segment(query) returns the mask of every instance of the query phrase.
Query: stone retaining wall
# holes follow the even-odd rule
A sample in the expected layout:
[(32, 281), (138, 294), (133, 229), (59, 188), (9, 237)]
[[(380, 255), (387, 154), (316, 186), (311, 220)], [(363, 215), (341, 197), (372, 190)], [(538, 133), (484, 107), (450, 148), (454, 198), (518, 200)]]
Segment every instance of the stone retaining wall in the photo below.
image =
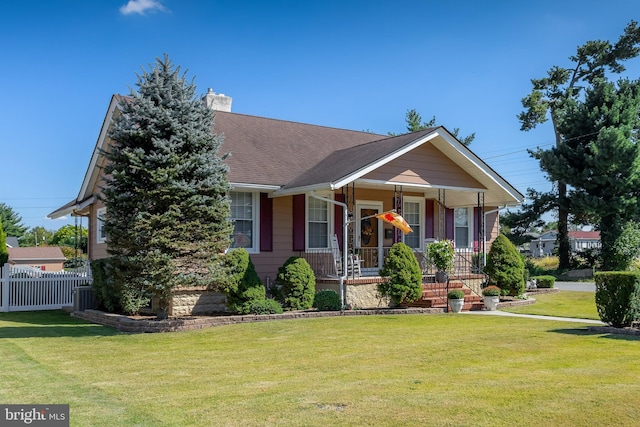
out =
[(388, 314), (421, 314), (442, 313), (444, 309), (424, 308), (408, 308), (403, 309), (358, 310), (334, 311), (305, 311), (287, 312), (282, 314), (262, 315), (204, 316), (161, 320), (132, 318), (127, 316), (103, 312), (98, 310), (74, 311), (71, 316), (90, 322), (113, 327), (122, 332), (137, 333), (171, 332), (201, 329), (209, 327), (243, 323), (279, 320), (311, 318), (344, 316)]

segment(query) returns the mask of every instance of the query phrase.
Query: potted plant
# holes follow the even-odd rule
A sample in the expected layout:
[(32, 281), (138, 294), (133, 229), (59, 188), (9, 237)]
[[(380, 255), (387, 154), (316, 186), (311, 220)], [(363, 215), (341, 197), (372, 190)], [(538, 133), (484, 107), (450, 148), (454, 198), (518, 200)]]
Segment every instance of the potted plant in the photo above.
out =
[(465, 293), (460, 289), (453, 289), (448, 291), (447, 295), (448, 301), (452, 311), (456, 313), (461, 313), (464, 303)]
[(501, 289), (495, 285), (491, 285), (486, 287), (482, 291), (483, 299), (486, 310), (492, 311), (496, 310), (499, 302), (499, 298), (501, 293)]
[(441, 241), (436, 241), (428, 245), (428, 255), (429, 261), (436, 267), (436, 281), (439, 283), (445, 283), (448, 279), (448, 273), (453, 269), (455, 253), (452, 240), (443, 240)]

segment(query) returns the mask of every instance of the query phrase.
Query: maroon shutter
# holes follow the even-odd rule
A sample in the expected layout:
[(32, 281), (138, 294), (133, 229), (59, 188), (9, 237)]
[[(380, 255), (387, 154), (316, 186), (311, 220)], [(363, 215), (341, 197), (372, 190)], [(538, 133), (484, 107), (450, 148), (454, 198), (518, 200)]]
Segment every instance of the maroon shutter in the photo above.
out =
[(434, 200), (426, 199), (425, 210), (426, 221), (425, 232), (425, 238), (435, 238), (434, 227), (434, 220), (435, 222), (434, 213)]
[(293, 195), (293, 251), (305, 251), (305, 194), (300, 195)]
[(260, 193), (260, 251), (273, 251), (273, 199), (269, 198), (267, 193)]
[[(344, 247), (342, 246), (343, 232), (343, 218), (344, 214), (343, 211), (343, 207), (339, 205), (334, 205), (334, 231), (338, 239), (339, 247)], [(335, 194), (334, 199), (339, 202), (344, 202), (344, 194)]]
[(445, 220), (445, 238), (449, 240), (454, 240), (455, 233), (454, 230), (455, 230), (454, 225), (454, 210), (452, 209), (448, 209), (447, 207), (446, 211)]
[(473, 247), (475, 252), (477, 252), (479, 248), (479, 237), (480, 227), (479, 214), (478, 216), (479, 211), (478, 207), (474, 207), (473, 212), (473, 240), (474, 238)]

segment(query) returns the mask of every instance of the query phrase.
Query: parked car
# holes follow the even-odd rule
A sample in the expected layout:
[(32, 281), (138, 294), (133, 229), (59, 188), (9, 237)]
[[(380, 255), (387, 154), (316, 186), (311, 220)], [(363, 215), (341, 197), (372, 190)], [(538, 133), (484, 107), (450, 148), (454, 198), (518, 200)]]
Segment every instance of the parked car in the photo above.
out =
[(43, 272), (38, 268), (26, 265), (12, 265), (10, 268), (10, 277), (19, 278), (27, 278), (42, 277)]

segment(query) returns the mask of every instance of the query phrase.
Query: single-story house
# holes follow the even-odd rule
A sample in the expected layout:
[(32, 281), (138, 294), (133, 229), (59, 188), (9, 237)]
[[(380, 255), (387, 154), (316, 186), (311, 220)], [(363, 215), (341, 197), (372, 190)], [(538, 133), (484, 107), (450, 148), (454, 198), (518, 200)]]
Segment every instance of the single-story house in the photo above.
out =
[(12, 266), (29, 266), (37, 268), (43, 271), (62, 271), (64, 268), (64, 262), (66, 259), (59, 247), (55, 246), (39, 246), (37, 247), (13, 247), (7, 248), (9, 256), (8, 262)]
[[(601, 248), (600, 231), (585, 231), (579, 230), (577, 231), (569, 231), (568, 234), (571, 252), (576, 253), (588, 249)], [(541, 234), (530, 242), (531, 256), (536, 257), (552, 256), (557, 246), (557, 230), (551, 230)]]
[[(231, 112), (231, 98), (210, 89), (202, 101), (215, 111), (214, 132), (225, 134), (220, 153), (232, 153), (225, 161), (229, 165), (228, 179), (231, 185), (232, 220), (235, 225), (233, 246), (247, 249), (263, 283), (268, 286), (274, 282), (278, 268), (291, 256), (305, 256), (316, 273), (317, 287), (340, 287), (346, 303), (363, 307), (354, 300), (358, 292), (350, 293), (348, 286), (367, 286), (375, 288), (376, 276), (391, 245), (402, 240), (419, 254), (424, 253), (428, 242), (438, 239), (452, 239), (459, 254), (465, 254), (470, 258), (484, 253), (498, 234), (498, 210), (521, 204), (524, 196), (441, 125), (405, 135), (391, 136), (274, 119)], [(109, 144), (108, 130), (127, 97), (115, 94), (111, 99), (93, 154), (77, 198), (48, 215), (53, 218), (69, 214), (87, 216), (89, 233), (88, 256), (92, 260), (107, 256), (108, 239), (100, 219), (106, 209), (99, 197), (102, 168), (106, 160), (101, 153)], [(349, 277), (336, 270), (331, 243), (336, 236), (341, 253), (358, 254), (360, 277)], [(373, 215), (393, 210), (402, 215), (413, 231), (406, 235)]]

